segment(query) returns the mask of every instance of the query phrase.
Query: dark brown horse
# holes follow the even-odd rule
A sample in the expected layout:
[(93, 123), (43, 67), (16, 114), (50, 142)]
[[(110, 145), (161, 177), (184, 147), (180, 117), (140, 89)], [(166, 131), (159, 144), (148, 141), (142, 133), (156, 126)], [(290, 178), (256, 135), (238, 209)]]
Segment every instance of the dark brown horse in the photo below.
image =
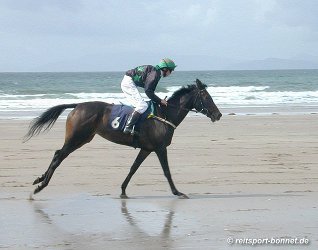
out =
[[(210, 118), (212, 122), (219, 120), (222, 115), (209, 94), (206, 89), (206, 85), (202, 84), (200, 80), (196, 79), (196, 85), (191, 85), (182, 88), (175, 92), (168, 101), (168, 106), (162, 108), (162, 112), (169, 123), (156, 119), (147, 119), (141, 124), (138, 139), (138, 145), (140, 151), (132, 166), (128, 175), (121, 186), (122, 191), (121, 198), (127, 198), (126, 192), (126, 188), (130, 180), (139, 167), (149, 154), (154, 151), (158, 157), (173, 194), (183, 198), (187, 198), (187, 196), (177, 190), (172, 180), (169, 168), (167, 154), (167, 148), (170, 144), (174, 133), (174, 129), (173, 125), (178, 126), (192, 109), (194, 109)], [(40, 133), (42, 129), (46, 130), (51, 128), (62, 112), (66, 109), (73, 108), (67, 117), (66, 128), (65, 142), (62, 148), (56, 151), (52, 160), (46, 172), (34, 181), (33, 185), (41, 183), (34, 191), (34, 195), (39, 192), (48, 185), (51, 178), (55, 170), (68, 155), (85, 144), (91, 141), (94, 137), (97, 134), (110, 141), (120, 144), (130, 146), (134, 146), (135, 144), (133, 136), (122, 133), (124, 132), (111, 130), (107, 126), (113, 105), (102, 102), (84, 102), (86, 103), (58, 105), (49, 109), (33, 121), (26, 137), (26, 141), (33, 136)]]

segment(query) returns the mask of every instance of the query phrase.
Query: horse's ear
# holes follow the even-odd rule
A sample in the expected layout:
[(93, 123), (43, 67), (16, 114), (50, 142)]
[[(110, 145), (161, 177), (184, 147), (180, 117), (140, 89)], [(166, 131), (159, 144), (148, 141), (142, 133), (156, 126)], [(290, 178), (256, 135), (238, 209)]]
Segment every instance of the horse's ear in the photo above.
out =
[(206, 85), (202, 83), (199, 79), (196, 79), (196, 83), (197, 87), (201, 90), (205, 89)]

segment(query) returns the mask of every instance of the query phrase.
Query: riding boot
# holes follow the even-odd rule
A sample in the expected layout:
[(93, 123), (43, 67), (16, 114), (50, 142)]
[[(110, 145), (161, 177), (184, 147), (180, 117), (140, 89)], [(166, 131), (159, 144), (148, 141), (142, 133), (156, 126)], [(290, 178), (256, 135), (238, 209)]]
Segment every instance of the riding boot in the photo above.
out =
[(133, 132), (133, 128), (134, 126), (137, 122), (138, 121), (141, 114), (139, 112), (135, 111), (131, 114), (131, 115), (125, 127), (123, 132), (126, 134), (131, 133)]

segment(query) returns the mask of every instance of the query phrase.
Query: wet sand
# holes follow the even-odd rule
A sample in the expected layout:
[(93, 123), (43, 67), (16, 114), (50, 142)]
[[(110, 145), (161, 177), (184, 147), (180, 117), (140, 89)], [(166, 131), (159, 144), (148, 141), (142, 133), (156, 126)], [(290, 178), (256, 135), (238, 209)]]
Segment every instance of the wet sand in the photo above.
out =
[(205, 117), (189, 117), (177, 128), (172, 144), (168, 149), (171, 174), (179, 191), (189, 194), (190, 200), (177, 199), (172, 195), (155, 154), (149, 156), (133, 178), (127, 189), (128, 200), (119, 200), (120, 186), (139, 150), (111, 143), (97, 136), (91, 142), (69, 156), (56, 171), (48, 187), (34, 197), (33, 201), (28, 200), (29, 194), (33, 189), (32, 184), (33, 180), (44, 173), (48, 166), (55, 150), (60, 148), (64, 140), (64, 120), (58, 121), (49, 133), (40, 135), (23, 144), (21, 139), (26, 132), (29, 121), (18, 121), (0, 120), (1, 137), (0, 198), (0, 248), (11, 249), (222, 249), (234, 248), (245, 249), (253, 246), (236, 244), (232, 246), (227, 243), (228, 238), (235, 239), (284, 238), (305, 238), (310, 240), (310, 245), (263, 245), (263, 249), (317, 249), (318, 245), (318, 115), (225, 116), (218, 122), (213, 124)]

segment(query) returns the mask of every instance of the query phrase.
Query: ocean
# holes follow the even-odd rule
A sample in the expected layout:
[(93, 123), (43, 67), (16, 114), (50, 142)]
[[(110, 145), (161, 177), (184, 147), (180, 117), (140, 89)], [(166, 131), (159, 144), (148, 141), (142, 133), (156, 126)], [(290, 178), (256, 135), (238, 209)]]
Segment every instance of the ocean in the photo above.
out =
[[(162, 78), (158, 85), (156, 92), (159, 97), (171, 96), (173, 92), (183, 86), (194, 84), (196, 77), (208, 86), (208, 90), (216, 104), (223, 114), (252, 115), (258, 115), (306, 113), (318, 113), (318, 70), (275, 70), (253, 71), (246, 70), (242, 71), (175, 71), (170, 77)], [(120, 85), (124, 72), (62, 72), (44, 73), (0, 73), (0, 119), (30, 119), (37, 116), (46, 109), (52, 106), (65, 103), (77, 103), (89, 101), (102, 101), (114, 103), (126, 103), (124, 96), (121, 91)]]

